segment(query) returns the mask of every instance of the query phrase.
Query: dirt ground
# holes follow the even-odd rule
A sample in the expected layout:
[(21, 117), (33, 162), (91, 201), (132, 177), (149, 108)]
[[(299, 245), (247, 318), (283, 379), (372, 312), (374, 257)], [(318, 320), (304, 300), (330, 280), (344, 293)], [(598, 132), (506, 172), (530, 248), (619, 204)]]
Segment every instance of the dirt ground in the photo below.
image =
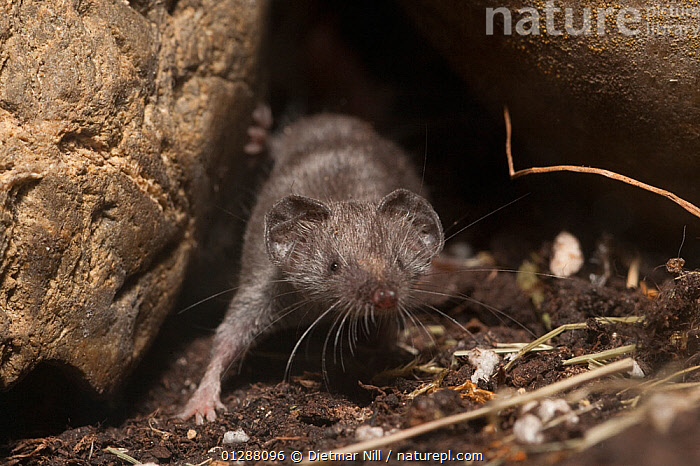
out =
[[(237, 374), (228, 378), (221, 397), (229, 410), (214, 422), (200, 426), (174, 417), (202, 376), (211, 342), (211, 330), (202, 330), (192, 339), (192, 321), (181, 315), (170, 320), (149, 356), (127, 386), (121, 401), (108, 407), (79, 395), (53, 399), (42, 391), (43, 405), (64, 405), (69, 413), (84, 412), (84, 418), (56, 415), (42, 423), (41, 400), (24, 392), (20, 398), (36, 404), (33, 409), (18, 409), (6, 419), (0, 454), (6, 465), (124, 465), (136, 462), (176, 465), (231, 464), (242, 458), (245, 464), (292, 464), (293, 451), (301, 451), (305, 460), (322, 459), (321, 453), (399, 432), (459, 413), (471, 412), (519, 393), (529, 393), (631, 355), (646, 376), (636, 380), (624, 372), (542, 398), (524, 409), (520, 404), (357, 453), (353, 464), (440, 463), (440, 457), (425, 457), (426, 453), (450, 454), (457, 464), (700, 464), (700, 356), (700, 273), (675, 266), (670, 269), (641, 266), (645, 279), (635, 289), (626, 288), (624, 273), (615, 273), (594, 285), (589, 277), (604, 268), (588, 266), (576, 277), (563, 280), (546, 275), (546, 252), (521, 265), (520, 274), (494, 266), (488, 257), (469, 269), (446, 262), (426, 285), (455, 296), (435, 311), (416, 312), (423, 326), (405, 328), (381, 358), (369, 348), (343, 352), (343, 365), (328, 363), (324, 374), (319, 358), (325, 335), (320, 331), (294, 361), (291, 378), (283, 382), (285, 364), (298, 335), (273, 335), (251, 352)], [(473, 384), (474, 365), (457, 351), (494, 348), (503, 343), (527, 343), (562, 324), (585, 323), (580, 329), (565, 331), (546, 342), (552, 348), (525, 354), (508, 367), (501, 353), (496, 368)], [(565, 359), (633, 345), (635, 349), (599, 362), (564, 365)], [(248, 441), (224, 444), (225, 432), (239, 432)], [(641, 317), (637, 323), (610, 321), (606, 317)], [(285, 460), (268, 461), (281, 452)], [(541, 271), (542, 275), (524, 273), (524, 269)]]

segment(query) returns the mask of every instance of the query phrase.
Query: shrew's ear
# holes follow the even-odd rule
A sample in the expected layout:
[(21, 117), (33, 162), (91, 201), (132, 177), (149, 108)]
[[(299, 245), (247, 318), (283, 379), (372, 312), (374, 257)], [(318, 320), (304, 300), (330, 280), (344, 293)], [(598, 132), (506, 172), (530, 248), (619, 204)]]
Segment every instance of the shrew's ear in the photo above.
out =
[(321, 202), (310, 198), (294, 195), (290, 195), (276, 202), (265, 217), (265, 240), (267, 251), (271, 261), (282, 268), (287, 263), (296, 244), (305, 241), (308, 237), (310, 224), (324, 221), (330, 216), (331, 212), (327, 206)]
[(380, 202), (378, 206), (378, 211), (385, 214), (401, 216), (405, 217), (416, 230), (420, 238), (432, 257), (436, 255), (442, 250), (444, 243), (443, 231), (440, 219), (429, 202), (424, 198), (406, 189), (397, 189), (384, 197)]

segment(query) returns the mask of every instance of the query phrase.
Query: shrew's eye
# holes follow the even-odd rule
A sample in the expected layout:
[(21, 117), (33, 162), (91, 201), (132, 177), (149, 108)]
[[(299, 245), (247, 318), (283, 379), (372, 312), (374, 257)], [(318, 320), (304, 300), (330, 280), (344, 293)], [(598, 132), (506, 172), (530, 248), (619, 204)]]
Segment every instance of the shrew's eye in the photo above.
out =
[(339, 270), (340, 266), (338, 262), (335, 261), (330, 264), (329, 269), (331, 272), (335, 272)]

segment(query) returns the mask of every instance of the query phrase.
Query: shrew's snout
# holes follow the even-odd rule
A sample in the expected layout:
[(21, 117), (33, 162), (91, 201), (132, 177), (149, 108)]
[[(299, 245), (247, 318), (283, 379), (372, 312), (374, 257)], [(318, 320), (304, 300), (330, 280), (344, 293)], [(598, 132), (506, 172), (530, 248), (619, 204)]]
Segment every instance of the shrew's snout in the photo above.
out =
[(393, 308), (397, 305), (398, 300), (396, 291), (391, 287), (387, 285), (378, 285), (371, 293), (371, 301), (373, 305), (382, 310), (387, 310)]

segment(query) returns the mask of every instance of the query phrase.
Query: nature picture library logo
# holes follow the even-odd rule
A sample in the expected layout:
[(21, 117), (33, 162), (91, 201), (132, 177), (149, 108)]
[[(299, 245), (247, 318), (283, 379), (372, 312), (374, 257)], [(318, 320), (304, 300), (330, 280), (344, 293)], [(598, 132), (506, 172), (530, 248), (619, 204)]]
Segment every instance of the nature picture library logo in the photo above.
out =
[[(617, 34), (629, 36), (649, 35), (683, 37), (700, 37), (700, 4), (692, 5), (675, 3), (651, 4), (635, 7), (611, 7), (607, 5), (579, 8), (563, 7), (560, 2), (546, 1), (543, 7), (538, 8), (529, 6), (516, 9), (511, 9), (504, 7), (486, 8), (486, 34), (534, 36), (538, 35), (557, 36), (567, 35), (574, 36)], [(538, 4), (542, 2), (531, 2)]]

